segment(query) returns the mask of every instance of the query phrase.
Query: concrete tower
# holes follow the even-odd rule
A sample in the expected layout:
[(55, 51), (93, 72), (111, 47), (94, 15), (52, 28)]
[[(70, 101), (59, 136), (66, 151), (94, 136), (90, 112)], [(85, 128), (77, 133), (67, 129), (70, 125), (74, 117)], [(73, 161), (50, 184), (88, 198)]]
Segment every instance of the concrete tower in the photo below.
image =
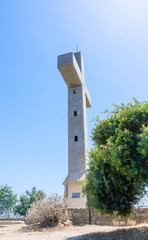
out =
[(86, 201), (86, 197), (82, 196), (82, 185), (81, 181), (84, 180), (85, 176), (84, 170), (86, 170), (87, 166), (85, 156), (87, 152), (88, 148), (87, 123), (86, 108), (91, 107), (90, 96), (86, 87), (84, 79), (84, 64), (82, 56), (80, 52), (75, 53), (69, 53), (62, 55), (58, 56), (58, 68), (68, 88), (68, 175), (64, 182), (65, 190), (65, 194), (64, 194), (68, 201), (68, 208), (85, 208)]

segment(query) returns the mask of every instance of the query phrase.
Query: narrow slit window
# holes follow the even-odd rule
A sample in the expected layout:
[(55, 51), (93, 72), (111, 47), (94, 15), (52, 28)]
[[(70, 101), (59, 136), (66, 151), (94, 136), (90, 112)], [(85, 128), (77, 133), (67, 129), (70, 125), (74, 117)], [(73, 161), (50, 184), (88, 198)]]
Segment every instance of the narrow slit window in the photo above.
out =
[(74, 116), (77, 116), (77, 111), (74, 111)]
[(74, 136), (74, 141), (77, 142), (78, 140), (78, 136)]
[(76, 89), (73, 89), (73, 94), (76, 94), (77, 93)]

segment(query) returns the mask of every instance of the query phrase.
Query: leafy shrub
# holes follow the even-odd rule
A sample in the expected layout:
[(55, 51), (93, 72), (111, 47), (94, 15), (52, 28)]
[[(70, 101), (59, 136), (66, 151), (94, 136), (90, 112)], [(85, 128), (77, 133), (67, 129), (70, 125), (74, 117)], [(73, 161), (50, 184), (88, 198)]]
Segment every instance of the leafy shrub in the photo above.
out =
[(59, 224), (63, 224), (67, 225), (67, 223), (70, 223), (69, 218), (70, 220), (70, 216), (68, 210), (66, 209), (66, 205), (62, 198), (57, 195), (55, 195), (45, 200), (42, 200), (32, 204), (30, 209), (28, 211), (25, 219), (27, 224), (38, 225), (38, 226), (47, 227), (53, 227)]
[(111, 214), (116, 213), (122, 216), (129, 216), (131, 213), (134, 206), (140, 201), (147, 191), (148, 183), (148, 106), (148, 102), (141, 103), (134, 99), (134, 103), (130, 103), (126, 105), (116, 106), (107, 118), (103, 120), (98, 119), (92, 132), (92, 139), (93, 139), (95, 148), (90, 151), (89, 156), (90, 161), (89, 164), (89, 168), (87, 172), (86, 182), (83, 191), (87, 196), (87, 204), (89, 208), (93, 208), (98, 210), (104, 214)]

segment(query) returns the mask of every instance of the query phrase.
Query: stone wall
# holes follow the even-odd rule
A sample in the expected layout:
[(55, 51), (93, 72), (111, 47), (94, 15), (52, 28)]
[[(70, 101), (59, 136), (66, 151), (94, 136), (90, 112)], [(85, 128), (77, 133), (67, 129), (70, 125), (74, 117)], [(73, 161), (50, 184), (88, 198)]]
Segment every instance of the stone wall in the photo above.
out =
[[(134, 209), (133, 213), (128, 222), (123, 218), (118, 218), (112, 217), (109, 215), (102, 215), (97, 211), (91, 211), (91, 224), (93, 224), (105, 226), (118, 226), (131, 225), (135, 225), (143, 223), (148, 223), (148, 208), (136, 208), (138, 209)], [(73, 224), (76, 225), (82, 225), (89, 224), (89, 210), (87, 209), (69, 209), (69, 210), (71, 213), (71, 219)], [(14, 225), (14, 222), (18, 223), (25, 220), (23, 219), (25, 218), (1, 218), (0, 220), (0, 224), (7, 224), (7, 221), (10, 225), (11, 220)]]
[[(93, 210), (92, 212), (91, 210), (91, 223), (94, 224), (108, 226), (117, 226), (130, 225), (134, 225), (142, 223), (148, 223), (148, 208), (137, 208), (139, 209), (134, 209), (133, 213), (128, 222), (123, 218), (116, 218), (109, 215), (102, 215), (98, 212)], [(69, 210), (71, 213), (72, 219), (72, 223), (75, 225), (80, 225), (89, 224), (89, 210), (87, 209), (69, 209)]]

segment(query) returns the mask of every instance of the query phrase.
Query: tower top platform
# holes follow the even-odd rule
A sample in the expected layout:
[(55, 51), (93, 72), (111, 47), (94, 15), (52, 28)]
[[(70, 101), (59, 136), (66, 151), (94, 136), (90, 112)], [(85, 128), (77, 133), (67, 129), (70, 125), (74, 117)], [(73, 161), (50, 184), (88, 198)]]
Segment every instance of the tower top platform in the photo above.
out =
[(82, 52), (73, 53), (71, 52), (66, 54), (60, 55), (58, 57), (58, 68), (68, 88), (83, 85), (85, 89), (86, 99), (86, 106), (87, 108), (91, 107), (91, 99), (88, 91), (84, 81), (84, 66), (83, 59), (81, 53)]

